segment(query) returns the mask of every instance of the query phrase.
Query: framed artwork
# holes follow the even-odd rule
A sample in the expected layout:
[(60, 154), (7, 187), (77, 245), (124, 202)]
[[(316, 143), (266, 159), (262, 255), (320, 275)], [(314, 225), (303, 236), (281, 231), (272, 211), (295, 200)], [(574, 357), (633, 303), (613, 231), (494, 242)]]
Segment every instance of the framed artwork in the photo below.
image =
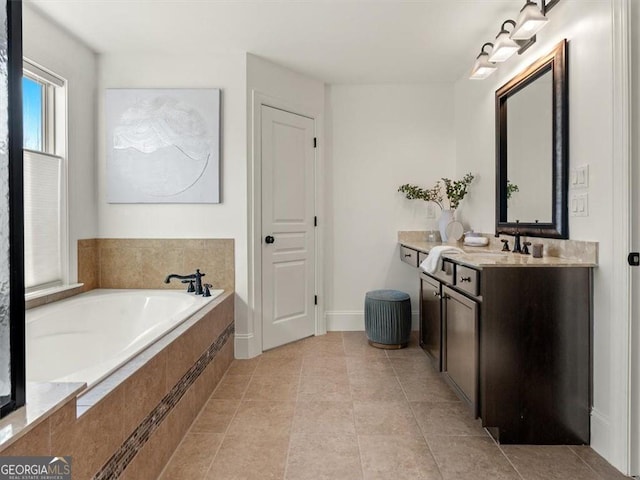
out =
[(220, 203), (220, 89), (107, 89), (105, 106), (106, 116), (106, 141), (107, 199), (109, 203)]

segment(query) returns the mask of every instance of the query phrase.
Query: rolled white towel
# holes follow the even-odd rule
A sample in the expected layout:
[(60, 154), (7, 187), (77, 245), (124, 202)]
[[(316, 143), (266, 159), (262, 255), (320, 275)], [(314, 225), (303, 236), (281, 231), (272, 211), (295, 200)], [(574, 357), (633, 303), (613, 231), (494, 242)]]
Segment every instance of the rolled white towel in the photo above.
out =
[(442, 260), (441, 255), (444, 253), (464, 253), (464, 251), (459, 248), (450, 246), (436, 246), (431, 249), (428, 254), (427, 258), (420, 264), (420, 268), (428, 273), (433, 274), (442, 267)]

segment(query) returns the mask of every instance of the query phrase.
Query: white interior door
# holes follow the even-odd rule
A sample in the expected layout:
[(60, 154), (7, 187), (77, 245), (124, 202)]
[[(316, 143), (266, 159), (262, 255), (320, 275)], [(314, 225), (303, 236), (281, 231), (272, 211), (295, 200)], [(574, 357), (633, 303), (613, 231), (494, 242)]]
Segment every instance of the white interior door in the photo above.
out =
[(262, 206), (262, 301), (263, 351), (315, 334), (315, 284), (314, 177), (315, 163), (314, 120), (267, 106), (262, 106), (261, 111)]

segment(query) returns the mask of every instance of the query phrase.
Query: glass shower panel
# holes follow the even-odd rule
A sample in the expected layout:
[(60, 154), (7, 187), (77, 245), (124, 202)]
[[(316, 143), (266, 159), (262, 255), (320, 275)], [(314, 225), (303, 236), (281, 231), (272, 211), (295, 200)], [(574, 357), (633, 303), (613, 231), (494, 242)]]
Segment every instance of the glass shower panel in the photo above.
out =
[(11, 401), (11, 355), (10, 336), (11, 332), (10, 309), (10, 201), (9, 178), (8, 101), (8, 55), (7, 12), (7, 5), (6, 0), (1, 0), (0, 5), (0, 408)]

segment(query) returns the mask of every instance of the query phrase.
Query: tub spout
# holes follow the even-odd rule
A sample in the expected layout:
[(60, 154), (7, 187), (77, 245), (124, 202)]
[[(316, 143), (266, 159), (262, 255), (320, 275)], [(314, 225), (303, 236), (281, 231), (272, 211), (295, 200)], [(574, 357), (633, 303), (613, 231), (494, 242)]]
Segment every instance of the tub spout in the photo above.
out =
[(198, 268), (194, 274), (184, 275), (174, 274), (170, 274), (165, 278), (164, 282), (168, 284), (171, 280), (175, 278), (181, 280), (195, 280), (195, 294), (199, 295), (203, 294), (202, 278), (206, 275), (200, 272)]

